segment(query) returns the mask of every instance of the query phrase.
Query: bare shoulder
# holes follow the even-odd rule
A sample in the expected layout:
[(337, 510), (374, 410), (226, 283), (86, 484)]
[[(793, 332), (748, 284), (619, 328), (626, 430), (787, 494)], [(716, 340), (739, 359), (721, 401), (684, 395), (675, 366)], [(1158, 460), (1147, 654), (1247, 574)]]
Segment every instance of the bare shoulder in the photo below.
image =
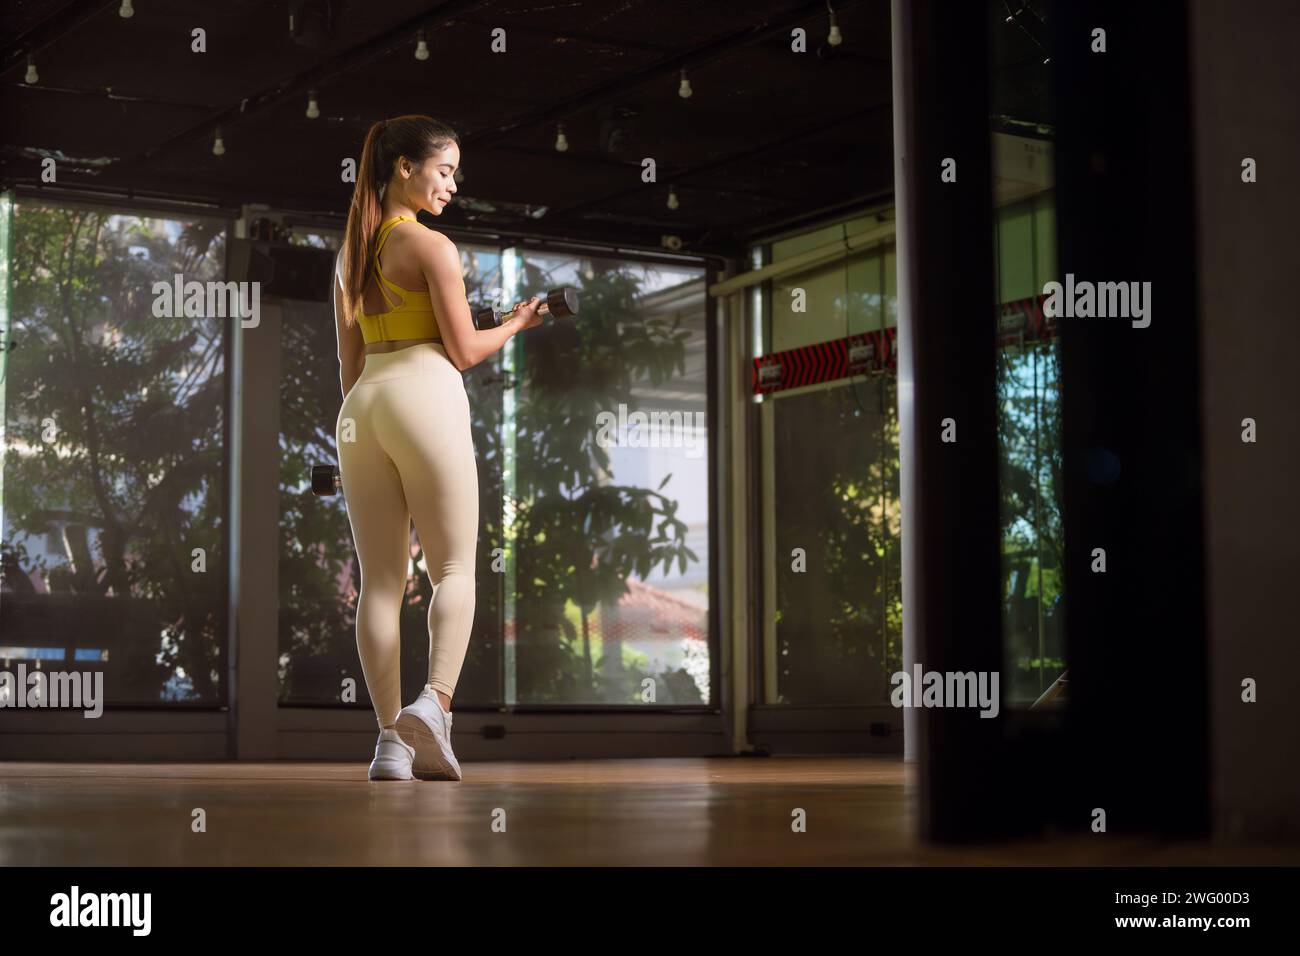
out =
[(444, 234), (436, 230), (430, 229), (426, 229), (428, 243), (435, 248), (444, 250), (447, 249), (456, 250), (455, 242)]
[(401, 225), (408, 228), (401, 229), (403, 242), (408, 243), (422, 257), (433, 255), (440, 253), (445, 254), (447, 249), (455, 250), (455, 243), (444, 234), (417, 222), (412, 224), (402, 223)]
[(415, 255), (419, 260), (427, 260), (446, 255), (446, 250), (456, 248), (452, 240), (442, 233), (424, 226), (421, 222), (402, 222), (393, 230), (392, 237), (399, 245)]
[(423, 235), (418, 238), (416, 247), (418, 257), (430, 268), (439, 272), (460, 271), (460, 254), (454, 242), (444, 234), (435, 230), (422, 227)]
[(410, 220), (399, 223), (393, 230), (393, 236), (399, 236), (408, 241), (418, 242), (422, 244), (444, 242), (450, 243), (451, 241), (446, 235), (437, 230), (428, 227), (417, 220)]

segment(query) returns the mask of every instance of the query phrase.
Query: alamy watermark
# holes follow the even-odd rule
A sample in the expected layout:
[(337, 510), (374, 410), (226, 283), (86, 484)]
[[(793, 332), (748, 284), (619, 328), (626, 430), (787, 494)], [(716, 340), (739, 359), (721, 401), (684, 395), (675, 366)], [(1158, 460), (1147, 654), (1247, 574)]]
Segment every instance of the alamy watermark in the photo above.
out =
[(181, 273), (173, 275), (173, 282), (155, 281), (151, 287), (155, 297), (151, 313), (158, 318), (177, 318), (238, 317), (243, 328), (256, 328), (260, 323), (260, 281), (185, 281)]
[(84, 718), (95, 719), (101, 716), (103, 711), (103, 671), (49, 671), (34, 669), (29, 673), (25, 663), (19, 663), (16, 673), (6, 670), (0, 671), (0, 708), (45, 708), (82, 710)]
[(906, 670), (893, 673), (890, 681), (895, 687), (890, 696), (893, 707), (980, 707), (980, 718), (995, 718), (1000, 710), (999, 671), (942, 672), (934, 671), (924, 672), (921, 663), (915, 663), (911, 675)]
[(1043, 313), (1049, 317), (1112, 317), (1131, 318), (1133, 328), (1147, 328), (1151, 322), (1151, 282), (1075, 282), (1073, 273), (1067, 273), (1065, 285), (1054, 281), (1047, 282), (1042, 289), (1044, 294)]
[(56, 893), (51, 898), (50, 926), (58, 928), (100, 927), (127, 927), (137, 937), (150, 935), (152, 894), (148, 892), (96, 893), (83, 893), (78, 885), (72, 885), (68, 893)]
[(602, 411), (596, 415), (597, 430), (596, 439), (598, 445), (604, 449), (612, 446), (642, 448), (685, 448), (687, 458), (700, 458), (708, 442), (705, 430), (706, 412), (658, 411), (647, 412), (637, 411), (629, 413), (625, 403), (619, 403), (617, 416), (613, 411)]

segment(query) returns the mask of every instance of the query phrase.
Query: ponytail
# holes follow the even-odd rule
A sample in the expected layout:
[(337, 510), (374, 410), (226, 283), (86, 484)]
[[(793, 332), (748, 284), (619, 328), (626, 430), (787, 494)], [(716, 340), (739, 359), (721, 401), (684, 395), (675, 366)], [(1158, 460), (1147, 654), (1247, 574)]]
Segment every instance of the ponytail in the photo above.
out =
[(382, 214), (381, 191), (391, 179), (397, 159), (403, 155), (416, 164), (460, 139), (453, 129), (427, 116), (407, 115), (374, 123), (367, 132), (362, 146), (360, 162), (339, 259), (339, 272), (343, 285), (343, 313), (346, 327), (351, 327), (360, 313), (362, 296), (374, 256)]

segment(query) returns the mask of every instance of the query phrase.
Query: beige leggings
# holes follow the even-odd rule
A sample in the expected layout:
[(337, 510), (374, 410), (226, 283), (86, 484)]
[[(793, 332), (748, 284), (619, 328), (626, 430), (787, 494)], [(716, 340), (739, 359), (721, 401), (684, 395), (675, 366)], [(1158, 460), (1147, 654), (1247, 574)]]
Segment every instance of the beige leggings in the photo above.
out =
[(336, 440), (344, 495), (362, 575), (356, 615), (358, 652), (380, 728), (393, 725), (400, 711), (399, 614), (407, 582), (411, 518), (415, 523), (433, 593), (429, 609), (429, 686), (452, 697), (467, 652), (475, 610), (475, 567), (479, 512), (477, 467), (471, 432), (469, 404), (461, 372), (450, 362), (441, 343), (423, 343), (388, 352), (366, 355), (363, 372), (342, 403), (336, 425)]

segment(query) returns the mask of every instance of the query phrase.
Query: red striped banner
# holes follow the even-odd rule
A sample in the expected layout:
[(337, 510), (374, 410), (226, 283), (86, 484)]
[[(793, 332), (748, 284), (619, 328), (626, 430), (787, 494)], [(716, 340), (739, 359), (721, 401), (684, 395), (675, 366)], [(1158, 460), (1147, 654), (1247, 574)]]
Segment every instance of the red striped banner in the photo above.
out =
[(999, 307), (997, 341), (998, 346), (1051, 339), (1057, 334), (1057, 318), (1044, 315), (1043, 306), (1046, 296), (1040, 295), (1003, 304)]
[(879, 330), (765, 355), (753, 360), (753, 394), (761, 394), (863, 374), (877, 373), (887, 369), (896, 371), (896, 327)]
[[(763, 394), (865, 374), (897, 370), (896, 340), (897, 328), (884, 329), (765, 355), (753, 360), (752, 387), (753, 394)], [(1047, 340), (1056, 336), (1058, 329), (1057, 318), (1044, 315), (1043, 306), (1046, 296), (1039, 295), (1003, 304), (998, 307), (996, 340), (998, 347)]]

